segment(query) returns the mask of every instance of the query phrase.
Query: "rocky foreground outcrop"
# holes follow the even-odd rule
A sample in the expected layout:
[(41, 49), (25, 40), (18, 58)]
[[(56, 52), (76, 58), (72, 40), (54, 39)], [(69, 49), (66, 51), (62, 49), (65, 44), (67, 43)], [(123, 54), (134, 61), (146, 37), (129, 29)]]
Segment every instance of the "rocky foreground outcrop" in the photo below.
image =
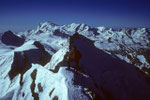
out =
[(34, 45), (38, 48), (36, 49), (32, 49), (23, 51), (15, 52), (14, 53), (14, 57), (10, 72), (9, 71), (9, 76), (11, 80), (18, 74), (21, 73), (22, 75), (28, 70), (32, 67), (31, 64), (39, 64), (43, 66), (47, 64), (50, 60), (51, 59), (51, 55), (47, 52), (45, 50), (43, 46), (40, 42), (36, 41), (32, 44)]

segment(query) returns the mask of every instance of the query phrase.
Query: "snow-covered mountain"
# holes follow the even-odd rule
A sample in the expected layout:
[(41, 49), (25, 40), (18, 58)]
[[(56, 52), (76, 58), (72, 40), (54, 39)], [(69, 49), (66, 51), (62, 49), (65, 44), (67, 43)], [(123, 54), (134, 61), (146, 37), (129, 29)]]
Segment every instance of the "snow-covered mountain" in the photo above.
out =
[[(150, 53), (150, 29), (142, 28), (113, 30), (112, 28), (108, 29), (104, 27), (91, 27), (87, 25), (83, 24), (77, 24), (73, 23), (69, 25), (65, 25), (61, 26), (50, 22), (40, 23), (35, 30), (30, 30), (25, 32), (13, 33), (10, 31), (0, 34), (0, 92), (0, 100), (57, 100), (142, 100), (148, 100), (150, 97)], [(78, 50), (82, 53), (82, 57), (79, 64), (81, 69), (76, 75), (74, 68), (73, 70), (74, 63), (71, 67), (70, 71), (66, 70), (67, 66), (66, 56), (71, 49), (72, 45), (76, 45)], [(73, 34), (77, 32), (80, 34)]]
[(36, 37), (37, 35), (41, 36), (48, 35), (51, 37), (52, 36), (58, 36), (66, 38), (68, 38), (68, 36), (72, 35), (76, 32), (94, 41), (94, 45), (98, 48), (101, 49), (110, 54), (118, 56), (121, 59), (131, 64), (133, 64), (144, 71), (148, 74), (150, 71), (149, 72), (150, 65), (149, 67), (150, 62), (150, 58), (149, 60), (150, 54), (149, 52), (150, 48), (150, 29), (144, 28), (136, 28), (132, 29), (128, 28), (123, 28), (119, 30), (113, 30), (112, 28), (108, 29), (104, 27), (91, 27), (87, 25), (83, 24), (77, 24), (73, 23), (69, 25), (66, 25), (60, 26), (51, 22), (46, 22), (38, 25), (37, 29), (25, 32), (19, 33), (20, 34), (21, 34), (29, 39), (31, 38), (32, 39)]

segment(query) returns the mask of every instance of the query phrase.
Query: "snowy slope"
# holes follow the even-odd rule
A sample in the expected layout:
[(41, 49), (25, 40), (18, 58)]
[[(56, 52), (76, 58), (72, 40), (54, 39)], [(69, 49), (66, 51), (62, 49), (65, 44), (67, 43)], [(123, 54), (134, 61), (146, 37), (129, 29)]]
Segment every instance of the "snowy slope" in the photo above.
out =
[[(24, 32), (15, 33), (19, 37), (25, 39), (25, 43), (19, 46), (8, 45), (3, 43), (3, 41), (0, 41), (0, 90), (0, 100), (67, 100), (142, 100), (147, 100), (147, 98), (150, 98), (150, 80), (149, 76), (148, 76), (150, 72), (149, 67), (150, 62), (149, 59), (150, 56), (149, 51), (150, 30), (145, 28), (129, 29), (120, 29), (119, 31), (115, 31), (112, 29), (107, 29), (104, 27), (91, 27), (87, 25), (83, 24), (74, 24), (60, 26), (51, 22), (46, 22), (38, 25), (37, 29)], [(83, 56), (80, 62), (81, 71), (75, 74), (74, 64), (72, 64), (70, 71), (66, 70), (67, 64), (66, 60), (66, 56), (70, 50), (72, 45), (76, 45), (78, 49), (79, 49)], [(22, 72), (18, 71), (13, 77), (10, 77), (10, 72), (16, 68), (21, 68)], [(79, 32), (79, 34), (74, 34), (75, 32)], [(27, 61), (27, 64), (23, 63)], [(27, 57), (29, 59), (24, 59)], [(3, 34), (0, 37), (1, 38)]]

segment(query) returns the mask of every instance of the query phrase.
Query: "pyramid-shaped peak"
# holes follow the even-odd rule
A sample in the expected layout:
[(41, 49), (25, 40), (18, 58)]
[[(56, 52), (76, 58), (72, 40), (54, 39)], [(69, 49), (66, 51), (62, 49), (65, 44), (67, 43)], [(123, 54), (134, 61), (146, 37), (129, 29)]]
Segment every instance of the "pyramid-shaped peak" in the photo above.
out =
[(44, 23), (46, 24), (53, 25), (58, 26), (58, 25), (51, 21), (47, 21), (47, 22)]
[(46, 21), (48, 22), (41, 23), (37, 26), (40, 27), (50, 26), (60, 26), (50, 21)]

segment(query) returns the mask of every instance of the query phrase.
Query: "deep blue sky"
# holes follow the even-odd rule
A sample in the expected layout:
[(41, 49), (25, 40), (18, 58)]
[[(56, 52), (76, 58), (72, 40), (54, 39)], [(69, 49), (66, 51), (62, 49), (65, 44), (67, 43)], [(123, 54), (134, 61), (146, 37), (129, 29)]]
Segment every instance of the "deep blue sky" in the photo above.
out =
[(30, 29), (35, 29), (39, 23), (47, 21), (51, 21), (59, 25), (75, 23), (84, 23), (90, 25), (94, 27), (99, 26), (103, 26), (116, 28), (125, 27), (149, 27), (150, 25), (150, 1), (148, 0), (139, 0), (141, 1), (135, 0), (1, 0), (0, 3), (0, 32), (3, 32), (9, 30), (9, 29), (17, 32), (20, 31), (24, 31)]

